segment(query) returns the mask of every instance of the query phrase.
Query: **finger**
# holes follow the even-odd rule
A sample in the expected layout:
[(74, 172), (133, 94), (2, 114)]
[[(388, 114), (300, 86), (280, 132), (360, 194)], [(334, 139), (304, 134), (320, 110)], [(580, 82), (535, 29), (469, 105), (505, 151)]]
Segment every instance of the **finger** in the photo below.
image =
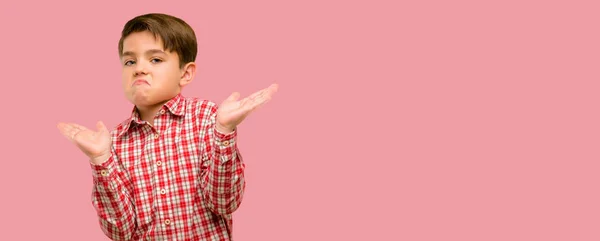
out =
[(63, 128), (64, 129), (66, 125), (67, 124), (60, 122), (57, 124), (57, 128), (60, 129), (58, 130), (62, 132)]
[(274, 92), (270, 89), (266, 89), (262, 94), (257, 96), (253, 101), (258, 104), (261, 104), (266, 101), (270, 100)]
[(69, 123), (68, 126), (67, 132), (65, 133), (67, 137), (68, 138), (74, 140), (75, 135), (84, 129), (81, 128), (86, 128), (79, 125), (73, 123)]
[(72, 131), (74, 127), (72, 125), (63, 123), (59, 123), (57, 127), (58, 127), (60, 131), (63, 135), (67, 134)]
[(248, 97), (243, 100), (240, 102), (240, 106), (242, 110), (247, 111), (251, 110), (253, 106), (254, 106), (257, 99), (259, 95), (257, 95), (252, 98)]
[(239, 104), (239, 106), (243, 108), (248, 102), (250, 100), (247, 96), (247, 98), (242, 99)]
[(81, 125), (79, 125), (75, 123), (69, 123), (70, 126), (71, 124), (72, 129), (69, 133), (71, 139), (74, 140), (75, 140), (75, 138), (81, 131), (88, 130), (87, 128)]
[(271, 96), (278, 90), (278, 86), (277, 84), (273, 84), (268, 87), (254, 93), (248, 97), (244, 98), (240, 103), (240, 107), (241, 106), (246, 109), (251, 109), (258, 105), (266, 103), (265, 100), (270, 100)]
[(271, 100), (271, 97), (267, 95), (264, 95), (266, 96), (262, 96), (258, 101), (257, 99), (255, 106), (253, 107), (253, 111), (254, 110), (262, 106), (263, 106)]
[(273, 84), (268, 87), (258, 91), (252, 94), (248, 97), (246, 98), (253, 99), (261, 95), (269, 94), (272, 95), (272, 93), (276, 92), (278, 88), (278, 86), (277, 84)]
[(244, 105), (247, 101), (248, 103), (249, 97), (245, 97), (247, 98), (242, 99), (240, 102), (239, 106), (244, 106)]
[(62, 135), (68, 138), (69, 136), (67, 134), (70, 130), (72, 128), (68, 125), (64, 123), (59, 123), (57, 126), (57, 127)]
[(72, 139), (70, 140), (75, 141), (75, 139), (79, 133), (81, 133), (82, 130), (78, 129), (77, 129), (72, 133), (71, 138)]
[(276, 84), (272, 84), (267, 90), (265, 94), (266, 95), (270, 97), (274, 95), (278, 90), (278, 85)]
[(76, 135), (76, 134), (80, 132), (80, 129), (77, 128), (70, 124), (62, 124), (61, 127), (61, 132), (64, 136), (70, 140), (73, 140)]
[(257, 96), (257, 98), (260, 97), (267, 99), (269, 99), (276, 93), (278, 89), (278, 85), (276, 84), (272, 84), (272, 85), (265, 89), (264, 90), (261, 94)]
[(262, 95), (264, 95), (267, 89), (263, 89), (263, 90), (258, 91), (247, 97), (243, 99), (240, 103), (241, 107), (242, 106), (247, 103), (247, 102), (252, 101)]
[[(76, 136), (84, 130), (86, 130), (88, 129), (84, 127), (73, 123), (71, 123), (73, 128), (68, 134), (69, 134), (71, 140), (74, 141), (75, 141)], [(82, 129), (83, 128), (85, 129)]]
[(79, 125), (75, 123), (68, 123), (71, 125), (75, 128), (79, 129), (80, 130), (87, 130), (87, 128), (83, 126)]
[(247, 105), (244, 107), (249, 111), (253, 111), (257, 109), (265, 104), (270, 101), (271, 97), (268, 95), (261, 95), (250, 101), (249, 101)]
[(263, 89), (261, 90), (256, 92), (247, 97), (249, 99), (253, 99), (259, 96), (264, 94), (267, 89)]
[(248, 103), (248, 101), (250, 101), (261, 95), (263, 95), (265, 93), (266, 89), (265, 89), (258, 91), (245, 98), (240, 101), (240, 106), (242, 106), (242, 107)]
[(277, 91), (279, 87), (279, 85), (275, 83), (271, 85), (267, 88), (274, 93), (277, 92)]
[(68, 137), (72, 140), (74, 140), (77, 134), (81, 132), (81, 129), (78, 127), (74, 125), (72, 125), (71, 128), (67, 134), (68, 134)]

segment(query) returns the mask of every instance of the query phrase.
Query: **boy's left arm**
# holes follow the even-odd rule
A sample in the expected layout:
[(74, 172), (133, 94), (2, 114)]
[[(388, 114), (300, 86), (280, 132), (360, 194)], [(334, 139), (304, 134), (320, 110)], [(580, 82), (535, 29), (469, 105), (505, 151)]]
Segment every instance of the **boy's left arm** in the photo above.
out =
[(245, 188), (244, 173), (244, 164), (236, 144), (237, 136), (237, 126), (252, 112), (269, 101), (278, 88), (278, 84), (272, 84), (269, 87), (256, 92), (245, 98), (239, 100), (240, 94), (236, 91), (226, 99), (218, 106), (210, 106), (204, 115), (209, 117), (208, 122), (203, 126), (205, 135), (207, 135), (208, 143), (204, 142), (205, 150), (209, 149), (209, 167), (203, 174), (201, 182), (201, 189), (204, 198), (213, 212), (223, 215), (230, 214), (238, 208), (241, 202)]
[(208, 167), (202, 176), (201, 187), (203, 197), (212, 211), (221, 215), (231, 214), (240, 206), (243, 196), (245, 188), (244, 170), (245, 166), (243, 160), (237, 147), (237, 131), (226, 133), (217, 130), (215, 123), (215, 109), (213, 109), (209, 123), (205, 128), (204, 132), (208, 137), (209, 142), (205, 142), (205, 150), (209, 150), (208, 157)]

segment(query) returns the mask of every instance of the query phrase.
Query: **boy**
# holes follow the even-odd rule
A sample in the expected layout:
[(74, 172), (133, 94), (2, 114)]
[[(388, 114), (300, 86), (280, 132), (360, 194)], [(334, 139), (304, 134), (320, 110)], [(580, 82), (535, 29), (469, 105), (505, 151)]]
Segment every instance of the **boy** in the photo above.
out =
[(209, 101), (183, 97), (181, 93), (182, 88), (191, 82), (195, 74), (197, 46), (195, 34), (191, 27), (181, 19), (163, 14), (147, 14), (133, 18), (125, 24), (119, 43), (119, 54), (122, 65), (122, 86), (128, 100), (134, 105), (131, 116), (110, 132), (100, 120), (97, 124), (97, 131), (72, 123), (59, 123), (58, 127), (62, 134), (73, 142), (89, 157), (93, 175), (92, 203), (98, 214), (100, 226), (105, 234), (113, 240), (232, 240), (232, 214), (240, 205), (245, 187), (243, 161), (236, 144), (236, 127), (251, 112), (268, 101), (277, 89), (276, 83), (239, 101), (239, 93), (235, 92), (219, 105)]

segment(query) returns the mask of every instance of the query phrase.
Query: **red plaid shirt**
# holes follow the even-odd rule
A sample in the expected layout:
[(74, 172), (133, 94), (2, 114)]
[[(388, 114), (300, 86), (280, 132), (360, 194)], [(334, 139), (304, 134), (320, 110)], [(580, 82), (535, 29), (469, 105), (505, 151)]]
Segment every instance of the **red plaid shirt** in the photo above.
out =
[(209, 101), (192, 98), (186, 98), (179, 94), (164, 105), (156, 115), (153, 126), (142, 120), (134, 107), (131, 117), (119, 125), (111, 133), (113, 142), (112, 155), (103, 165), (92, 165), (94, 183), (92, 201), (99, 217), (99, 222), (104, 233), (113, 240), (232, 240), (232, 214), (240, 205), (245, 187), (244, 176), (244, 165), (236, 144), (236, 132), (225, 134), (218, 132), (215, 127), (217, 105)]

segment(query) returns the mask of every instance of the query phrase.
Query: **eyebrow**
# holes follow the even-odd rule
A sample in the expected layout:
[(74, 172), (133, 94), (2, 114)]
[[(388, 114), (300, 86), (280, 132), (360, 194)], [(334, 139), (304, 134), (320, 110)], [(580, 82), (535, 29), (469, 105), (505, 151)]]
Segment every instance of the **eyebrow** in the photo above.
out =
[[(150, 55), (159, 53), (160, 54), (166, 54), (165, 52), (159, 49), (150, 49), (145, 52), (146, 55)], [(131, 51), (127, 51), (122, 54), (123, 58), (125, 56), (135, 56), (137, 55), (133, 52)]]

